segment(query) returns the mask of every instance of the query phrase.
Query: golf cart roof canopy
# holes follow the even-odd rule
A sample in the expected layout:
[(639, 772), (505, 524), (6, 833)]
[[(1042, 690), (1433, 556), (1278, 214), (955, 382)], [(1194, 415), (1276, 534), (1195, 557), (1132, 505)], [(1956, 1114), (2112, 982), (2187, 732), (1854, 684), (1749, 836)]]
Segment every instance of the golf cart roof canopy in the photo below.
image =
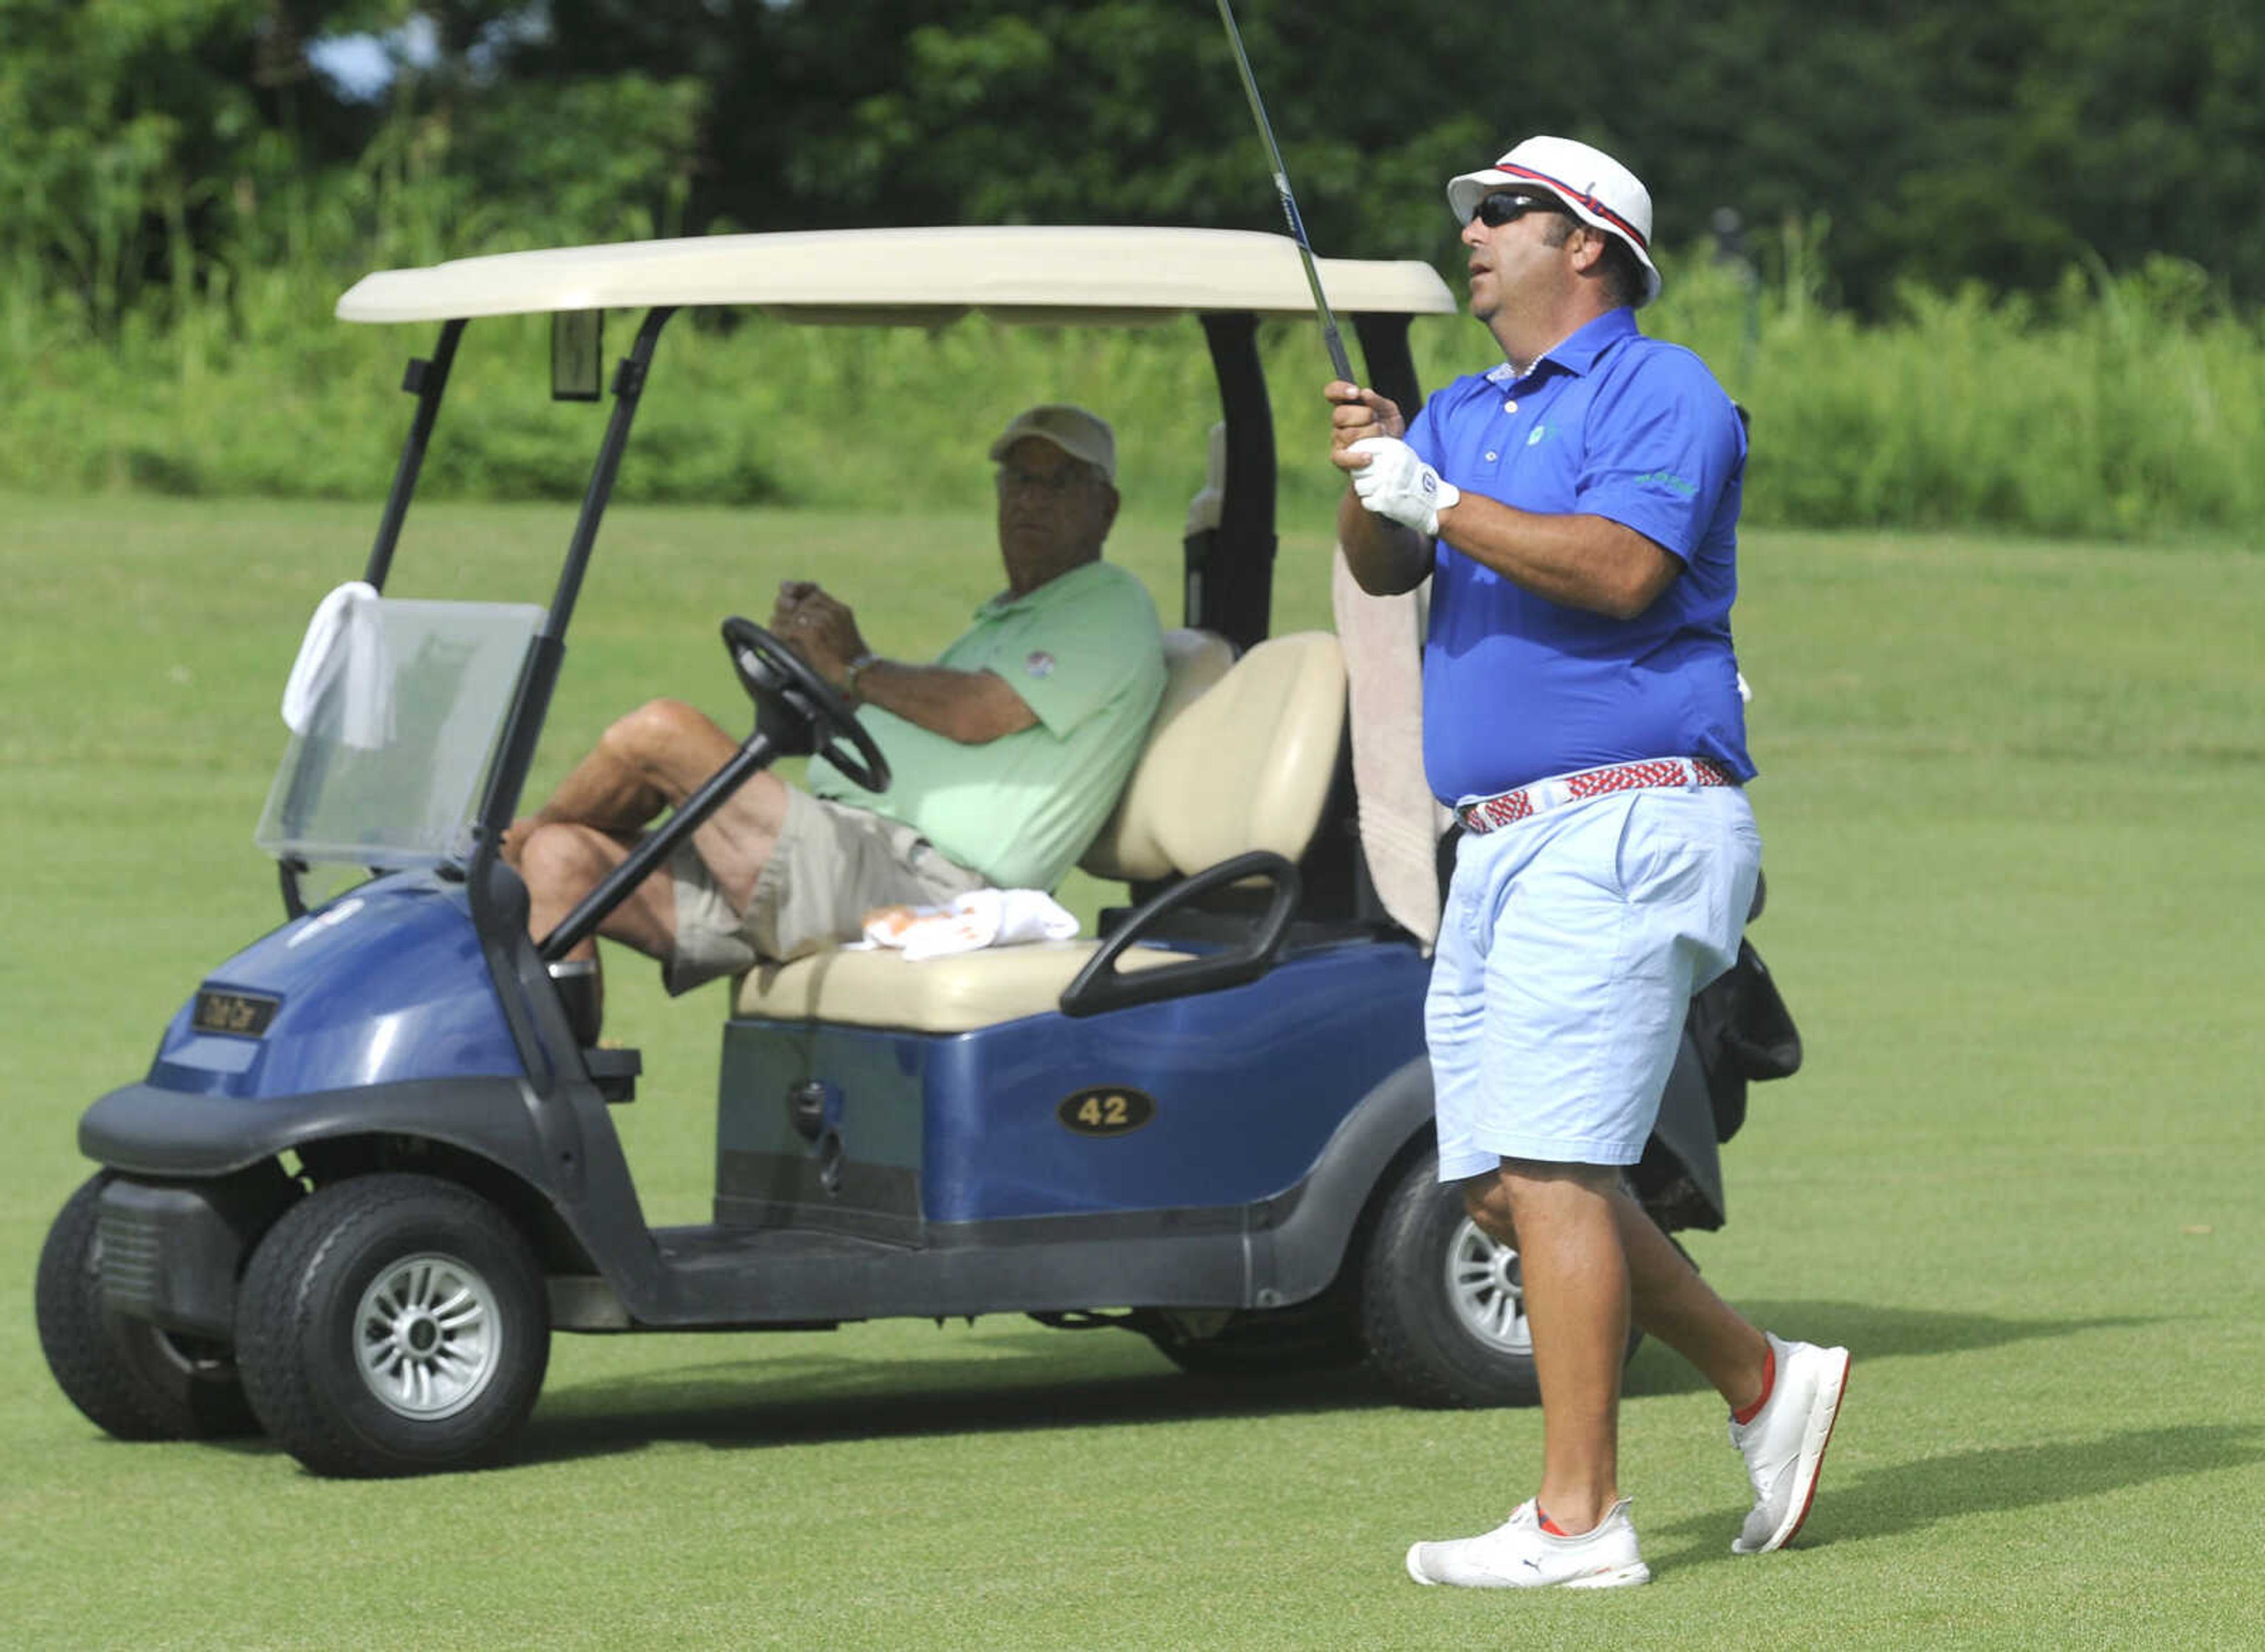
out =
[[(507, 253), (368, 274), (340, 298), (336, 313), (343, 321), (390, 323), (647, 306), (754, 305), (783, 318), (804, 323), (941, 326), (974, 309), (1002, 321), (1049, 324), (1154, 323), (1191, 311), (1311, 317), (1315, 309), (1294, 243), (1286, 236), (1238, 230), (1111, 227), (946, 227), (730, 235)], [(1454, 314), (1457, 303), (1438, 273), (1423, 262), (1320, 258), (1322, 286), (1331, 308), (1349, 313)]]

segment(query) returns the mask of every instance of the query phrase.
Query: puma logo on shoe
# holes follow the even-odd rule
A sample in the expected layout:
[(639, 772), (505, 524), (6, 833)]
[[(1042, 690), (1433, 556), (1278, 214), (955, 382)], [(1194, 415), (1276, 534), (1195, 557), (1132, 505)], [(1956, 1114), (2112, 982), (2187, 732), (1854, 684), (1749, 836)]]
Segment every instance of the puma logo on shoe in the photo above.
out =
[(1553, 1536), (1543, 1530), (1543, 1518), (1533, 1501), (1520, 1506), (1503, 1525), (1475, 1538), (1413, 1544), (1406, 1556), (1407, 1573), (1418, 1584), (1499, 1589), (1555, 1586), (1586, 1590), (1646, 1583), (1650, 1573), (1642, 1560), (1626, 1499), (1615, 1503), (1592, 1531), (1575, 1537)]

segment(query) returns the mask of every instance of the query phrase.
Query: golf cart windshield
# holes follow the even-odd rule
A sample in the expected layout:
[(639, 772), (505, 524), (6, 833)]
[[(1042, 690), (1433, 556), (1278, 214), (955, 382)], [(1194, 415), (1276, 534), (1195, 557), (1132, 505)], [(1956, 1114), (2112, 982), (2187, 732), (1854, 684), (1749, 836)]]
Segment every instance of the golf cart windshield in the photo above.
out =
[(254, 836), (258, 845), (280, 858), (404, 869), (468, 859), (473, 808), (543, 609), (528, 605), (382, 599), (373, 603), (381, 624), (356, 657), (341, 661), (291, 738)]

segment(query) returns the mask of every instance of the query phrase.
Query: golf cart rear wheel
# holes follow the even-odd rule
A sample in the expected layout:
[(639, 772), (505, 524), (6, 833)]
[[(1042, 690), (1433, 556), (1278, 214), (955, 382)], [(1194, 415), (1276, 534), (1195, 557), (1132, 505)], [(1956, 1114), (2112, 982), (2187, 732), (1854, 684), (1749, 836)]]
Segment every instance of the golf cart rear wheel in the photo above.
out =
[(35, 1298), (38, 1334), (51, 1372), (68, 1399), (93, 1423), (115, 1437), (135, 1441), (218, 1437), (257, 1432), (259, 1424), (245, 1397), (231, 1353), (223, 1343), (182, 1336), (112, 1310), (104, 1300), (98, 1206), (103, 1189), (114, 1178), (107, 1170), (90, 1179), (65, 1203), (45, 1241), (38, 1269)]
[(542, 1272), (523, 1238), (490, 1203), (450, 1183), (415, 1175), (380, 1174), (324, 1187), (291, 1209), (255, 1252), (239, 1299), (237, 1344), (246, 1389), (260, 1420), (275, 1440), (314, 1473), (340, 1476), (397, 1475), (478, 1467), (503, 1458), (533, 1407), (547, 1366), (550, 1332)]
[[(1373, 1364), (1389, 1386), (1410, 1403), (1433, 1407), (1476, 1407), (1535, 1404), (1540, 1397), (1517, 1253), (1479, 1230), (1466, 1214), (1459, 1190), (1438, 1183), (1436, 1153), (1425, 1153), (1411, 1162), (1387, 1197), (1363, 1267), (1360, 1320)], [(1632, 1356), (1642, 1337), (1632, 1329), (1627, 1352)]]

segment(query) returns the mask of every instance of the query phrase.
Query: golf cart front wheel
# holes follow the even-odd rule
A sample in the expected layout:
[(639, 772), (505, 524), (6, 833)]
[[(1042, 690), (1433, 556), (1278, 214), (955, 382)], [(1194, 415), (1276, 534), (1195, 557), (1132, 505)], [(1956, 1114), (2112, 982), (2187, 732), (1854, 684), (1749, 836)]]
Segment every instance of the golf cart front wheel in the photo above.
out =
[(38, 1334), (51, 1372), (66, 1396), (88, 1418), (116, 1438), (136, 1441), (222, 1437), (256, 1432), (259, 1425), (246, 1400), (231, 1353), (225, 1344), (179, 1335), (113, 1311), (104, 1299), (99, 1208), (102, 1190), (115, 1178), (106, 1170), (88, 1180), (67, 1201), (50, 1230), (39, 1262), (35, 1298)]
[(533, 1407), (547, 1366), (550, 1332), (542, 1272), (525, 1241), (504, 1214), (470, 1191), (431, 1177), (384, 1174), (357, 1178), (321, 1189), (291, 1210), (255, 1252), (239, 1299), (237, 1344), (247, 1394), (267, 1432), (311, 1471), (338, 1476), (397, 1475), (483, 1466), (504, 1456)]
[[(1374, 1367), (1402, 1399), (1431, 1408), (1533, 1405), (1540, 1398), (1518, 1253), (1481, 1231), (1468, 1217), (1458, 1189), (1438, 1183), (1436, 1153), (1424, 1153), (1409, 1164), (1386, 1198), (1362, 1270), (1361, 1326)], [(1642, 1336), (1631, 1329), (1627, 1352), (1631, 1357)]]

